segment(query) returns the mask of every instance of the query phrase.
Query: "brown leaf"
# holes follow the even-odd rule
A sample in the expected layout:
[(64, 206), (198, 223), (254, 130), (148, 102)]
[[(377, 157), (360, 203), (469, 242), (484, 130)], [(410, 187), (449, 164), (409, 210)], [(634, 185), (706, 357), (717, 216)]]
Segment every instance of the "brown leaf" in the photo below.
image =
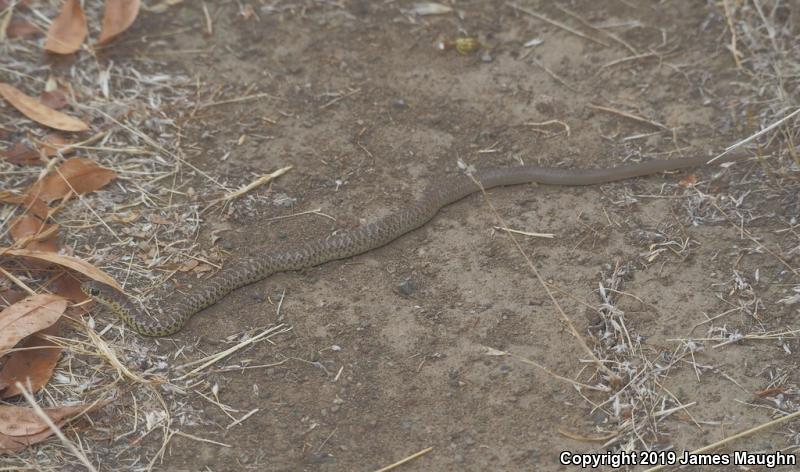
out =
[(100, 36), (97, 44), (102, 45), (106, 44), (130, 27), (137, 17), (140, 7), (140, 0), (106, 0)]
[(0, 355), (9, 350), (21, 340), (29, 335), (42, 330), (55, 323), (61, 317), (67, 306), (67, 300), (59, 296), (47, 294), (36, 294), (10, 306), (0, 312)]
[(78, 0), (66, 0), (59, 14), (51, 24), (47, 36), (44, 48), (48, 51), (58, 54), (71, 54), (79, 50), (88, 33), (87, 20)]
[(13, 147), (5, 151), (0, 151), (0, 157), (5, 159), (14, 164), (21, 165), (37, 165), (43, 163), (38, 152), (22, 142), (17, 142)]
[(88, 158), (71, 158), (60, 165), (57, 172), (51, 173), (32, 185), (26, 194), (36, 196), (49, 203), (65, 197), (73, 190), (79, 194), (90, 192), (101, 188), (117, 177), (113, 170), (101, 167)]
[(48, 127), (65, 131), (75, 131), (73, 132), (85, 131), (89, 129), (88, 125), (82, 121), (78, 119), (55, 110), (44, 105), (37, 100), (23, 93), (11, 85), (0, 82), (0, 95), (19, 111), (32, 120)]
[[(55, 278), (48, 286), (49, 290), (53, 293), (61, 296), (69, 300), (74, 303), (81, 303), (90, 299), (80, 288), (81, 282), (70, 272), (66, 271), (62, 271), (60, 275)], [(77, 313), (85, 312), (92, 305), (88, 304), (79, 307), (72, 307), (68, 308), (68, 313), (72, 308), (76, 308)]]
[(24, 299), (27, 293), (13, 288), (2, 288), (0, 291), (0, 305), (10, 306), (20, 300)]
[(58, 225), (47, 224), (41, 219), (30, 214), (25, 214), (18, 217), (11, 223), (10, 230), (10, 234), (16, 243), (15, 246), (35, 250), (51, 252), (58, 252)]
[(59, 336), (59, 324), (58, 322), (34, 335), (27, 337), (19, 346), (20, 350), (14, 352), (10, 355), (0, 371), (0, 398), (8, 398), (22, 393), (16, 386), (17, 381), (30, 388), (33, 393), (39, 390), (49, 381), (60, 356), (62, 349), (55, 343), (47, 339), (39, 334), (54, 336)]
[(28, 195), (15, 195), (8, 191), (0, 191), (0, 201), (6, 203), (20, 205), (24, 207), (24, 211), (43, 219), (48, 218), (49, 208), (45, 202), (38, 198)]
[(41, 30), (34, 24), (24, 19), (12, 20), (6, 32), (9, 39), (21, 38), (41, 35)]
[(53, 263), (76, 271), (90, 278), (114, 287), (122, 292), (121, 288), (113, 278), (99, 269), (85, 261), (72, 256), (68, 256), (60, 254), (41, 251), (36, 251), (24, 249), (0, 248), (0, 256), (11, 256), (28, 257)]
[(64, 107), (68, 104), (67, 96), (64, 90), (56, 89), (51, 91), (43, 91), (40, 96), (40, 102), (45, 105), (55, 110), (60, 109)]
[[(71, 144), (69, 140), (59, 133), (50, 133), (43, 138), (42, 140), (37, 142), (41, 147), (42, 150), (47, 157), (51, 157), (57, 155), (59, 150)], [(75, 149), (66, 149), (62, 151), (62, 155), (67, 155), (74, 153)]]
[[(18, 452), (28, 446), (42, 441), (51, 435), (52, 431), (32, 409), (17, 406), (5, 405), (0, 405), (0, 453)], [(80, 414), (94, 411), (110, 403), (110, 401), (102, 401), (89, 405), (77, 405), (43, 409), (46, 415), (58, 426), (62, 426), (70, 419)]]

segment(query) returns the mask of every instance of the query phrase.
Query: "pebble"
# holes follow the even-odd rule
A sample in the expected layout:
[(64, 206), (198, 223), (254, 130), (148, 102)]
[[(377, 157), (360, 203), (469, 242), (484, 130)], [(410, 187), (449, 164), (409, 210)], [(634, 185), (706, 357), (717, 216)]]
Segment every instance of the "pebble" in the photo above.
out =
[(487, 51), (485, 51), (480, 57), (480, 59), (482, 62), (489, 63), (493, 61), (493, 56)]
[(403, 282), (400, 283), (399, 288), (401, 293), (406, 296), (409, 296), (415, 292), (417, 288), (410, 278), (406, 278)]
[(398, 100), (393, 100), (391, 104), (393, 108), (398, 109), (404, 109), (408, 108), (408, 106), (404, 99), (396, 99)]

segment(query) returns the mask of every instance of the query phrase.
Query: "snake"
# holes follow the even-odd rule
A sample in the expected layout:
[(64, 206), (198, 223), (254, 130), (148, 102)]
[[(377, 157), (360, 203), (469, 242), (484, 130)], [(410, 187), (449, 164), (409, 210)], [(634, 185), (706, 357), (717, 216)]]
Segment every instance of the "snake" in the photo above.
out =
[[(575, 169), (529, 165), (489, 168), (476, 171), (471, 174), (457, 173), (434, 180), (416, 201), (368, 224), (286, 249), (254, 254), (222, 269), (209, 279), (184, 293), (176, 292), (154, 307), (144, 310), (127, 296), (110, 285), (94, 280), (85, 281), (80, 287), (86, 295), (117, 316), (132, 330), (144, 336), (157, 337), (169, 336), (181, 330), (194, 315), (219, 301), (232, 291), (281, 272), (302, 270), (328, 262), (352, 257), (383, 246), (426, 224), (444, 207), (480, 190), (531, 183), (562, 186), (583, 186), (599, 184), (707, 165), (712, 161), (711, 157), (695, 157), (648, 161), (598, 169)], [(745, 156), (738, 154), (728, 154), (713, 160), (714, 164), (740, 160)]]

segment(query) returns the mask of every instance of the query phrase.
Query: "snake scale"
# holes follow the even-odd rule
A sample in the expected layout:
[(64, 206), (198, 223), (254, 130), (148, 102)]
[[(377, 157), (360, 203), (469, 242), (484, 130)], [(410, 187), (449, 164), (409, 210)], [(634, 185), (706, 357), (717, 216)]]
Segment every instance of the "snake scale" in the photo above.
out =
[[(436, 180), (417, 201), (376, 221), (352, 230), (338, 233), (330, 237), (303, 244), (295, 248), (251, 257), (232, 266), (223, 269), (214, 276), (186, 294), (176, 293), (146, 312), (111, 286), (95, 281), (84, 282), (82, 289), (87, 295), (114, 313), (134, 331), (145, 336), (167, 336), (179, 331), (194, 314), (215, 303), (234, 290), (280, 272), (301, 270), (335, 260), (351, 257), (385, 245), (430, 221), (440, 209), (479, 190), (474, 181), (467, 175), (459, 174)], [(692, 157), (683, 159), (657, 160), (602, 169), (571, 169), (542, 167), (530, 165), (480, 170), (472, 175), (485, 189), (528, 183), (568, 186), (581, 186), (605, 183), (663, 172), (707, 165), (710, 157)], [(742, 159), (742, 155), (728, 155), (714, 161), (714, 164)]]

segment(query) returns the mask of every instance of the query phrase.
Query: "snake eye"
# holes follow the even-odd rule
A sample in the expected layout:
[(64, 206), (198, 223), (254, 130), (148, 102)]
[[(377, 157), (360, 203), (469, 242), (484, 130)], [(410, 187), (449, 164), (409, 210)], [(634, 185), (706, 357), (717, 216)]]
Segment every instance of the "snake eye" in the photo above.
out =
[(100, 290), (96, 288), (89, 288), (89, 295), (93, 296), (97, 296), (100, 295)]

